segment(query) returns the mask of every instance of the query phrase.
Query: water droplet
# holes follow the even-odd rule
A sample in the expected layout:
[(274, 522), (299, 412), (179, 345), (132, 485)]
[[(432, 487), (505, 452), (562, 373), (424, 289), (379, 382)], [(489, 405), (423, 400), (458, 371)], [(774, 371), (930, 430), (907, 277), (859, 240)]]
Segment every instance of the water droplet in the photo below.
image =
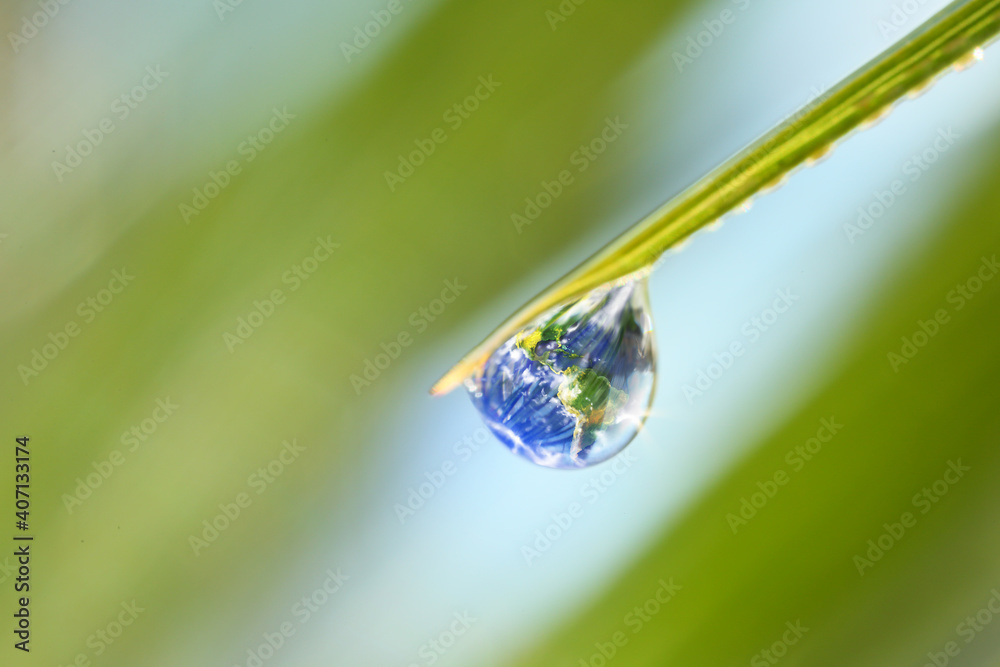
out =
[(863, 131), (871, 128), (877, 125), (889, 115), (893, 109), (893, 105), (889, 104), (874, 111), (863, 121), (859, 124), (858, 129)]
[(915, 99), (919, 97), (929, 90), (940, 77), (940, 72), (938, 75), (930, 77), (927, 80), (911, 89), (907, 94), (907, 99)]
[(647, 416), (655, 384), (655, 343), (649, 310), (647, 281), (645, 277), (598, 288), (581, 300), (551, 311), (499, 347), (477, 373), (466, 381), (472, 400), (495, 435), (507, 448), (539, 465), (555, 468), (579, 468), (599, 463), (617, 454), (635, 437)]
[(806, 160), (804, 164), (808, 167), (814, 166), (820, 163), (830, 156), (834, 149), (834, 143), (829, 143), (815, 150)]
[(956, 61), (951, 67), (956, 71), (962, 71), (969, 68), (974, 64), (983, 60), (985, 55), (982, 47), (976, 47), (973, 50)]
[(789, 175), (787, 172), (773, 179), (761, 187), (759, 191), (759, 195), (767, 194), (776, 190), (783, 186), (787, 182)]

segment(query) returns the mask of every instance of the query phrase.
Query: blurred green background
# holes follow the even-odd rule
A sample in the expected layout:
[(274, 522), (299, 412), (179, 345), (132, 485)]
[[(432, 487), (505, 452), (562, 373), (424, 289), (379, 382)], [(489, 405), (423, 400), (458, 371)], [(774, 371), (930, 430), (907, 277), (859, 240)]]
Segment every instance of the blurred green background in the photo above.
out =
[[(183, 0), (143, 4), (5, 2), (0, 13), (8, 45), (0, 51), (0, 197), (0, 422), (6, 449), (0, 467), (13, 536), (14, 437), (28, 434), (32, 450), (32, 644), (26, 656), (5, 632), (4, 665), (687, 665), (989, 665), (1000, 655), (998, 490), (1000, 280), (996, 280), (1000, 73), (994, 48), (969, 71), (951, 75), (741, 214), (667, 258), (650, 279), (661, 366), (653, 414), (623, 462), (570, 473), (537, 468), (511, 455), (488, 436), (462, 392), (434, 400), (425, 393), (434, 380), (514, 308), (656, 206), (925, 20), (946, 3), (701, 1), (545, 3), (408, 0), (346, 3)], [(574, 180), (527, 227), (513, 222), (564, 169)], [(7, 625), (15, 608), (13, 556), (0, 556)], [(625, 127), (599, 156), (583, 152), (609, 121)], [(399, 157), (433, 144), (410, 174)], [(786, 314), (768, 312), (780, 292), (795, 298)], [(747, 353), (729, 360), (724, 352), (738, 340)], [(450, 283), (455, 302), (436, 302)]]

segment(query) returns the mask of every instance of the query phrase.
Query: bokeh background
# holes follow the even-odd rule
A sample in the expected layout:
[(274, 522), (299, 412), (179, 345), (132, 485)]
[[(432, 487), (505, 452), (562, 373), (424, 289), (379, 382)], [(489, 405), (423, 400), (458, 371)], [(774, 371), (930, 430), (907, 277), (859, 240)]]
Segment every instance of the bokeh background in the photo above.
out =
[[(983, 280), (999, 248), (1000, 56), (988, 47), (983, 62), (944, 79), (720, 227), (665, 258), (650, 280), (660, 369), (652, 416), (623, 461), (576, 472), (543, 470), (513, 456), (486, 434), (466, 395), (427, 396), (433, 381), (517, 306), (649, 211), (917, 26), (946, 3), (671, 0), (653, 3), (400, 0), (390, 20), (354, 54), (344, 49), (389, 2), (186, 0), (148, 3), (72, 0), (64, 4), (9, 1), (2, 5), (0, 140), (0, 413), (3, 487), (13, 486), (13, 438), (29, 434), (32, 448), (33, 637), (29, 656), (5, 641), (3, 665), (441, 665), (991, 665), (1000, 650), (1000, 547), (998, 465), (1000, 280)], [(438, 127), (448, 139), (391, 190), (384, 175)], [(575, 181), (527, 227), (511, 222), (565, 168)], [(599, 135), (609, 117), (628, 126), (582, 173), (573, 153)], [(404, 332), (413, 342), (365, 385), (351, 380)], [(283, 299), (245, 340), (228, 338), (275, 289)], [(947, 318), (905, 364), (891, 360), (942, 309)], [(52, 165), (103, 124), (99, 143), (68, 172)], [(458, 123), (448, 110), (476, 92), (481, 77), (500, 84)], [(290, 277), (321, 241), (338, 247), (304, 279)], [(0, 558), (6, 627), (15, 607), (10, 556)], [(721, 372), (710, 365), (737, 340), (747, 351)], [(464, 288), (443, 310), (435, 305), (447, 280)], [(774, 320), (767, 312), (782, 290), (795, 304)], [(190, 211), (213, 177), (226, 184)], [(878, 212), (858, 235), (859, 207)], [(822, 444), (824, 420), (843, 426)]]

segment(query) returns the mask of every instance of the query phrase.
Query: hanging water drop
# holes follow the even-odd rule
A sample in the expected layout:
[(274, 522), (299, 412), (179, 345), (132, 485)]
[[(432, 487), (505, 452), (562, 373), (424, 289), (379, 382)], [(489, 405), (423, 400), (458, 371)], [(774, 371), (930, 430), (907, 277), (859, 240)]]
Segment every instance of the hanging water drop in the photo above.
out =
[(601, 287), (580, 300), (547, 313), (495, 350), (483, 366), (465, 382), (472, 399), (495, 436), (510, 450), (540, 465), (555, 468), (580, 468), (601, 462), (620, 452), (636, 435), (647, 416), (655, 383), (655, 344), (648, 302), (647, 279), (643, 278)]

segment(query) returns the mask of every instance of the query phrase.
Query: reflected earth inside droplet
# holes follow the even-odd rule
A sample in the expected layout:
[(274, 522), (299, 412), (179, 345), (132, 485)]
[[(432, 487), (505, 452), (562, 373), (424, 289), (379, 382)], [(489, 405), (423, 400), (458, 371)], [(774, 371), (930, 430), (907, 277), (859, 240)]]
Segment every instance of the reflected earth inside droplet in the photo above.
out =
[(465, 382), (473, 401), (496, 437), (512, 451), (540, 465), (556, 468), (579, 468), (602, 462), (620, 452), (636, 435), (647, 416), (655, 384), (655, 345), (648, 303), (647, 282), (645, 278), (599, 288), (579, 301), (550, 312), (500, 346), (477, 373)]

